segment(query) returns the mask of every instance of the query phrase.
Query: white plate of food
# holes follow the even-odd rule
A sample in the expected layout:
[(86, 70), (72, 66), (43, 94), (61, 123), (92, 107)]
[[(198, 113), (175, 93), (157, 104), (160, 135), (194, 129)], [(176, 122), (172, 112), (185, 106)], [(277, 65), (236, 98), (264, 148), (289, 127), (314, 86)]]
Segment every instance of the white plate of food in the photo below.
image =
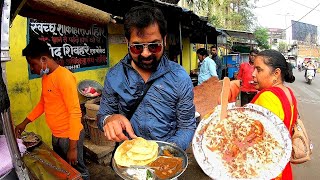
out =
[(260, 106), (253, 104), (249, 104), (244, 107), (228, 107), (228, 118), (220, 120), (220, 109), (219, 105), (211, 115), (200, 122), (196, 130), (192, 143), (193, 152), (196, 160), (204, 172), (212, 179), (271, 179), (277, 177), (283, 170), (290, 159), (292, 148), (291, 138), (287, 129), (281, 119), (268, 110)]

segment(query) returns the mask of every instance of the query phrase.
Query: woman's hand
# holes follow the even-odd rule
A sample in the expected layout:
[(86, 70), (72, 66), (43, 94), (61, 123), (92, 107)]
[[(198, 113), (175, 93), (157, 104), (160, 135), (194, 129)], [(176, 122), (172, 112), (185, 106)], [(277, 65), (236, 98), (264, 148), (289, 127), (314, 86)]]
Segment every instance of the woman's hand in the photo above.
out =
[[(230, 81), (230, 90), (228, 100), (229, 103), (234, 102), (236, 102), (238, 96), (240, 92), (240, 80), (232, 80), (234, 81)], [(218, 104), (221, 104), (221, 98), (219, 95), (218, 100)]]
[(128, 140), (128, 137), (122, 132), (125, 131), (126, 131), (131, 138), (135, 138), (137, 137), (134, 132), (130, 122), (126, 117), (120, 114), (116, 114), (109, 116), (106, 120), (106, 122), (103, 128), (104, 132), (104, 134), (107, 138), (109, 140), (119, 142), (126, 140)]

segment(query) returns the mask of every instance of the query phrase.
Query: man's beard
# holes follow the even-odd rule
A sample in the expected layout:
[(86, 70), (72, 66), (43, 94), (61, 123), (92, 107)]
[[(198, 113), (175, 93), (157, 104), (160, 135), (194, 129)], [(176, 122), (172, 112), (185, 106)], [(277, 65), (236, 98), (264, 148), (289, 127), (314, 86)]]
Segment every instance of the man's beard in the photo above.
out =
[[(148, 56), (150, 57), (144, 58), (144, 57), (140, 55), (138, 56), (138, 60), (134, 60), (133, 58), (133, 62), (135, 63), (135, 65), (145, 70), (150, 70), (154, 72), (155, 71), (156, 71), (158, 66), (160, 62), (160, 60), (157, 60), (155, 55), (151, 54), (153, 55)], [(151, 60), (153, 61), (149, 64), (145, 63), (145, 61), (148, 61)]]

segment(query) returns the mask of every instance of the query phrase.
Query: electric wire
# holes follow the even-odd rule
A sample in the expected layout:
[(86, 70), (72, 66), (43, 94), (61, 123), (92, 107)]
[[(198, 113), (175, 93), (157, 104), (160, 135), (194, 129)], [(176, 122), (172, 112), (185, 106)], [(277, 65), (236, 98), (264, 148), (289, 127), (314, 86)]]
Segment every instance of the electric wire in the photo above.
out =
[(272, 5), (279, 2), (281, 0), (278, 0), (269, 4), (258, 7), (254, 7), (257, 8), (264, 8)]
[(301, 22), (299, 21), (301, 20), (313, 11), (320, 5), (320, 3), (318, 4), (303, 16), (298, 20), (297, 21), (292, 23), (292, 24), (283, 30), (284, 31), (293, 26), (293, 24), (295, 24), (297, 22)]
[[(303, 4), (293, 0), (290, 0), (290, 1), (300, 5), (307, 8), (312, 9), (312, 7), (307, 6)], [(320, 12), (320, 10), (316, 9), (315, 10)]]

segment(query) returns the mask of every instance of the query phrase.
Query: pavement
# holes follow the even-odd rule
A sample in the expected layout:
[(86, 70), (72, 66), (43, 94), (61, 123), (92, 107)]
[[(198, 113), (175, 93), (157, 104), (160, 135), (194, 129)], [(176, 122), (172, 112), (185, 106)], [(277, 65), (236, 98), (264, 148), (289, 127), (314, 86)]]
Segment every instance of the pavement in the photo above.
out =
[(314, 80), (312, 81), (311, 85), (307, 84), (304, 78), (304, 71), (300, 72), (294, 69), (294, 75), (296, 79), (294, 83), (288, 83), (287, 85), (293, 89), (295, 95), (297, 100), (299, 113), (304, 124), (309, 137), (312, 142), (314, 147), (312, 157), (311, 155), (311, 160), (307, 162), (302, 164), (292, 165), (294, 180), (320, 180), (320, 157), (319, 148), (320, 140), (319, 135), (320, 123), (319, 119), (320, 111), (320, 73), (317, 73)]

